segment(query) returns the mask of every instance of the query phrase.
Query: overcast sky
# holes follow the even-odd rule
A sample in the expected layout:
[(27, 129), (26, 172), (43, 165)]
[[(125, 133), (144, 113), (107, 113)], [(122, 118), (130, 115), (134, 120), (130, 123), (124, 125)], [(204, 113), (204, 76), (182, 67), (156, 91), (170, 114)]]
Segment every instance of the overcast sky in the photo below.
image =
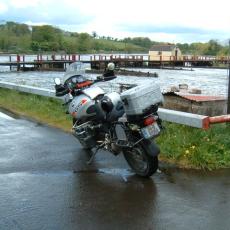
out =
[(34, 25), (49, 24), (68, 31), (81, 32), (87, 32), (91, 35), (94, 30), (100, 36), (108, 36), (116, 38), (133, 37), (148, 37), (152, 40), (157, 41), (190, 43), (193, 42), (206, 42), (213, 38), (221, 41), (225, 41), (230, 38), (230, 0), (221, 0), (215, 1), (209, 0), (162, 0), (164, 1), (155, 0), (63, 0), (0, 0), (0, 21), (12, 21)]

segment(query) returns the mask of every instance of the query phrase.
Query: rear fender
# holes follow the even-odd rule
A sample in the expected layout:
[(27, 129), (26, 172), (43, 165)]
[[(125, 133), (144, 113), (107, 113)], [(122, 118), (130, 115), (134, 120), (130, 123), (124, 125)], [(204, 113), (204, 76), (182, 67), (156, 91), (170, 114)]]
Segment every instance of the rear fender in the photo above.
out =
[(144, 148), (149, 156), (155, 157), (156, 156), (160, 153), (160, 149), (158, 145), (153, 141), (155, 140), (150, 140), (144, 139), (142, 142)]

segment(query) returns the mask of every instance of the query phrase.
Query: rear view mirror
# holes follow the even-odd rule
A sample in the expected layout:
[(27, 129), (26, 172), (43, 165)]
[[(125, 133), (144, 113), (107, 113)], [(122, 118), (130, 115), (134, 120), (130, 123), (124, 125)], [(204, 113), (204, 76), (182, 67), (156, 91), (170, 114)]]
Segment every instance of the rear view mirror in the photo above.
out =
[(54, 81), (56, 85), (60, 85), (61, 83), (61, 82), (60, 78), (55, 78)]

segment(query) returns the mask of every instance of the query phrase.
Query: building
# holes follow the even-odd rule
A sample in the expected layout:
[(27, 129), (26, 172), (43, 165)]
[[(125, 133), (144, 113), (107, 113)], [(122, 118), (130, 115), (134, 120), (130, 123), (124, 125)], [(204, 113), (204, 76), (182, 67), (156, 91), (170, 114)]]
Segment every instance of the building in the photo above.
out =
[(210, 116), (214, 116), (223, 115), (227, 113), (227, 100), (225, 97), (219, 96), (214, 96), (196, 95), (187, 93), (167, 92), (168, 93), (164, 93), (164, 103), (163, 107), (167, 109), (170, 109), (180, 111), (197, 114), (202, 115)]
[(182, 59), (182, 55), (180, 49), (175, 45), (154, 45), (150, 48), (149, 53), (149, 60), (152, 61), (167, 61), (180, 60)]

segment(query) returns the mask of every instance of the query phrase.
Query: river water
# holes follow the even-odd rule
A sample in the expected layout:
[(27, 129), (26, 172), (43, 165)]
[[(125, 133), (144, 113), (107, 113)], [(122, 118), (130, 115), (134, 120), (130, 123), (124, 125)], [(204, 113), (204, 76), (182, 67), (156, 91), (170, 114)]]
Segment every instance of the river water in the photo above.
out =
[[(135, 84), (159, 84), (161, 88), (162, 92), (168, 91), (170, 87), (174, 86), (178, 86), (180, 84), (187, 84), (190, 90), (194, 88), (202, 89), (202, 94), (206, 95), (223, 96), (227, 96), (228, 80), (228, 70), (224, 69), (193, 68), (192, 70), (189, 68), (184, 68), (181, 70), (155, 69), (128, 69), (132, 70), (153, 73), (157, 73), (159, 77), (158, 78), (148, 77), (141, 77), (118, 75), (116, 79), (110, 82), (100, 83), (102, 87), (106, 88), (107, 91), (116, 88), (118, 83)], [(9, 67), (0, 67), (0, 81), (5, 81), (19, 84), (23, 85), (27, 85), (51, 89), (54, 89), (54, 85), (53, 81), (55, 77), (63, 78), (64, 72), (41, 71), (21, 72), (9, 72)], [(95, 79), (97, 75), (95, 74), (86, 74), (90, 78)], [(86, 68), (89, 68), (89, 65), (86, 65)]]

